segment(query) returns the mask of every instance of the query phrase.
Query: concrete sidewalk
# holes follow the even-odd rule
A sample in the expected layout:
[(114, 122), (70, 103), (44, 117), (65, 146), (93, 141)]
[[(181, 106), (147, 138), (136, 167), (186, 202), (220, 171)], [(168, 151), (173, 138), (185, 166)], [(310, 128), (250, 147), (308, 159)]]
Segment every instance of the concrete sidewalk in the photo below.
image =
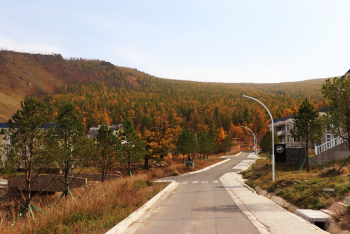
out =
[(242, 181), (241, 176), (234, 172), (223, 175), (220, 179), (229, 194), (241, 210), (261, 233), (288, 234), (294, 234), (298, 233), (307, 234), (321, 234), (329, 233), (304, 220), (298, 216), (285, 210), (274, 202), (263, 196), (259, 195), (242, 185)]

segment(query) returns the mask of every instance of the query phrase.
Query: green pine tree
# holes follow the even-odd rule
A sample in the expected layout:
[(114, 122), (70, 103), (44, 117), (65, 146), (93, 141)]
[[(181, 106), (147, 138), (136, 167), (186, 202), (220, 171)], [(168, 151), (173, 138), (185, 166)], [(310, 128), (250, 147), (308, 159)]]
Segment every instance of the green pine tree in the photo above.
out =
[(299, 107), (298, 112), (298, 116), (295, 112), (293, 116), (294, 124), (295, 128), (290, 130), (291, 135), (299, 142), (305, 147), (305, 154), (307, 170), (309, 173), (309, 164), (307, 159), (308, 157), (308, 149), (318, 141), (319, 141), (323, 133), (323, 125), (322, 121), (319, 117), (319, 112), (313, 108), (308, 99), (305, 99)]
[(121, 142), (120, 149), (117, 154), (119, 161), (127, 165), (127, 174), (130, 175), (132, 174), (131, 169), (132, 164), (141, 161), (147, 153), (145, 149), (145, 144), (141, 139), (139, 135), (135, 130), (135, 128), (133, 124), (129, 118), (125, 123), (123, 131), (122, 130), (120, 134), (120, 138)]
[[(41, 191), (32, 192), (32, 188), (37, 181), (40, 175), (52, 170), (55, 166), (56, 155), (51, 146), (51, 135), (52, 129), (49, 124), (52, 119), (52, 108), (48, 107), (43, 101), (32, 96), (27, 96), (21, 103), (21, 109), (17, 111), (7, 123), (9, 126), (9, 130), (2, 130), (1, 134), (5, 135), (5, 140), (10, 140), (10, 144), (3, 144), (4, 162), (4, 172), (7, 178), (12, 177), (20, 187), (21, 191), (17, 193), (24, 201), (24, 210), (28, 211), (28, 208), (31, 212), (31, 203), (32, 199), (41, 193), (51, 182), (51, 181), (41, 185)], [(18, 174), (18, 170), (24, 171), (24, 176)]]

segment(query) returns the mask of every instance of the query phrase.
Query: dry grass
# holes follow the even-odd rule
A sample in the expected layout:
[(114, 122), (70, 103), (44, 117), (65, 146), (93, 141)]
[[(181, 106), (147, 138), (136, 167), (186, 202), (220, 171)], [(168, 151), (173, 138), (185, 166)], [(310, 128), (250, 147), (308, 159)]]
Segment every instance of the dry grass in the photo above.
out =
[[(247, 184), (252, 187), (258, 186), (283, 198), (300, 208), (315, 209), (325, 208), (333, 204), (334, 202), (339, 201), (350, 193), (350, 187), (349, 178), (341, 175), (337, 176), (330, 182), (330, 178), (333, 174), (328, 177), (321, 177), (322, 170), (317, 167), (312, 168), (308, 174), (304, 168), (300, 173), (295, 173), (296, 167), (284, 166), (276, 164), (275, 176), (276, 180), (273, 184), (272, 179), (272, 170), (270, 162), (264, 160), (258, 160), (256, 164), (250, 169), (242, 173), (244, 177), (248, 179)], [(335, 192), (331, 193), (324, 193), (322, 190), (329, 187), (334, 188)]]
[(12, 202), (1, 203), (0, 226), (1, 233), (42, 233), (102, 233), (107, 231), (125, 218), (130, 214), (141, 206), (155, 195), (167, 185), (167, 183), (153, 183), (149, 180), (147, 175), (140, 175), (129, 178), (123, 178), (116, 180), (110, 181), (91, 187), (84, 188), (72, 191), (75, 197), (76, 203), (71, 199), (61, 199), (57, 205), (53, 205), (59, 194), (36, 197), (32, 203), (45, 211), (46, 215), (35, 212), (36, 219), (35, 223), (31, 218), (21, 217), (18, 223), (13, 226), (14, 221), (20, 207)]
[[(297, 207), (311, 209), (319, 209), (326, 208), (332, 210), (336, 214), (334, 218), (338, 225), (344, 230), (350, 230), (350, 206), (345, 209), (336, 203), (350, 194), (350, 184), (349, 177), (341, 175), (336, 176), (331, 182), (330, 179), (344, 161), (332, 162), (328, 163), (325, 167), (332, 167), (327, 170), (322, 170), (317, 167), (312, 167), (309, 173), (307, 173), (305, 168), (299, 173), (295, 173), (296, 167), (284, 166), (276, 164), (275, 176), (276, 180), (273, 184), (272, 179), (272, 168), (269, 160), (261, 159), (263, 160), (258, 160), (256, 164), (248, 170), (243, 172), (243, 177), (248, 179), (246, 182), (249, 186), (254, 187), (257, 185), (267, 191), (283, 198)], [(348, 162), (345, 166), (342, 174), (345, 174), (349, 172), (350, 162)], [(325, 188), (334, 188), (334, 192), (328, 193), (321, 191)]]
[[(204, 168), (221, 161), (220, 154), (211, 156), (208, 160), (203, 160), (196, 158), (195, 164), (195, 168), (187, 168), (183, 162), (182, 157), (177, 157), (166, 161), (166, 166), (162, 167), (153, 168), (149, 171), (143, 170), (141, 164), (134, 166), (133, 173), (137, 176), (122, 178), (111, 181), (107, 181), (103, 184), (98, 184), (92, 187), (88, 187), (72, 190), (73, 194), (76, 200), (76, 204), (70, 197), (67, 201), (64, 198), (60, 200), (58, 204), (54, 205), (60, 194), (42, 195), (33, 199), (32, 204), (45, 211), (46, 216), (34, 211), (36, 219), (35, 223), (31, 218), (21, 217), (16, 225), (12, 226), (21, 207), (20, 205), (13, 201), (9, 201), (0, 203), (0, 227), (1, 233), (38, 233), (42, 234), (47, 233), (103, 233), (110, 229), (154, 196), (168, 184), (161, 183), (154, 183), (150, 180), (172, 176)], [(231, 154), (235, 154), (240, 151), (231, 151)], [(121, 168), (121, 175), (126, 174)]]

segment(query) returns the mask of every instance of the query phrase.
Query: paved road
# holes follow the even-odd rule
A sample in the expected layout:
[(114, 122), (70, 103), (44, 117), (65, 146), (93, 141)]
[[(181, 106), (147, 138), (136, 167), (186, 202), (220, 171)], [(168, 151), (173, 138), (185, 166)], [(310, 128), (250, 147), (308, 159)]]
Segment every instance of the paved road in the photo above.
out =
[(133, 233), (138, 234), (164, 234), (179, 233), (183, 234), (188, 233), (226, 233), (240, 233), (251, 234), (259, 233), (243, 213), (239, 209), (220, 182), (219, 178), (226, 173), (238, 171), (240, 169), (231, 169), (236, 165), (247, 158), (248, 153), (242, 153), (237, 156), (231, 156), (229, 161), (203, 172), (196, 174), (166, 178), (179, 182), (179, 186), (172, 191), (168, 196), (163, 198), (143, 219), (141, 219), (129, 228), (125, 233), (129, 234)]

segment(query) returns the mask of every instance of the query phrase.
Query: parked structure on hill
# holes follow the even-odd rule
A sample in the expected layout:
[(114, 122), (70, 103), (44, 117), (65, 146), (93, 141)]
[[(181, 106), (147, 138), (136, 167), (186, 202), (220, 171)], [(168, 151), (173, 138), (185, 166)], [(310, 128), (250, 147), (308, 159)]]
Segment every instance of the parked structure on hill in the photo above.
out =
[[(285, 144), (287, 149), (288, 148), (301, 148), (303, 147), (301, 143), (296, 141), (292, 136), (289, 130), (294, 128), (294, 124), (293, 115), (291, 115), (291, 116), (274, 120), (274, 130), (279, 138), (281, 144)], [(321, 136), (321, 140), (314, 146), (310, 149), (314, 149), (316, 155), (321, 152), (322, 152), (339, 144), (342, 143), (340, 137), (336, 135), (335, 135), (326, 129), (325, 130), (323, 136)], [(326, 114), (322, 109), (319, 113), (320, 116)], [(269, 125), (271, 131), (271, 122)]]
[[(98, 125), (98, 127), (90, 127), (89, 132), (89, 137), (92, 138), (96, 138), (97, 136), (98, 130), (100, 129), (101, 125)], [(108, 128), (114, 128), (113, 134), (118, 135), (120, 130), (124, 128), (122, 124), (118, 124), (114, 125), (108, 126)]]
[(9, 129), (9, 126), (5, 123), (0, 123), (0, 159), (1, 159), (0, 163), (3, 165), (6, 159), (3, 152), (4, 148), (3, 145), (10, 144), (10, 139), (5, 140), (5, 135), (2, 135), (1, 132), (3, 129)]

